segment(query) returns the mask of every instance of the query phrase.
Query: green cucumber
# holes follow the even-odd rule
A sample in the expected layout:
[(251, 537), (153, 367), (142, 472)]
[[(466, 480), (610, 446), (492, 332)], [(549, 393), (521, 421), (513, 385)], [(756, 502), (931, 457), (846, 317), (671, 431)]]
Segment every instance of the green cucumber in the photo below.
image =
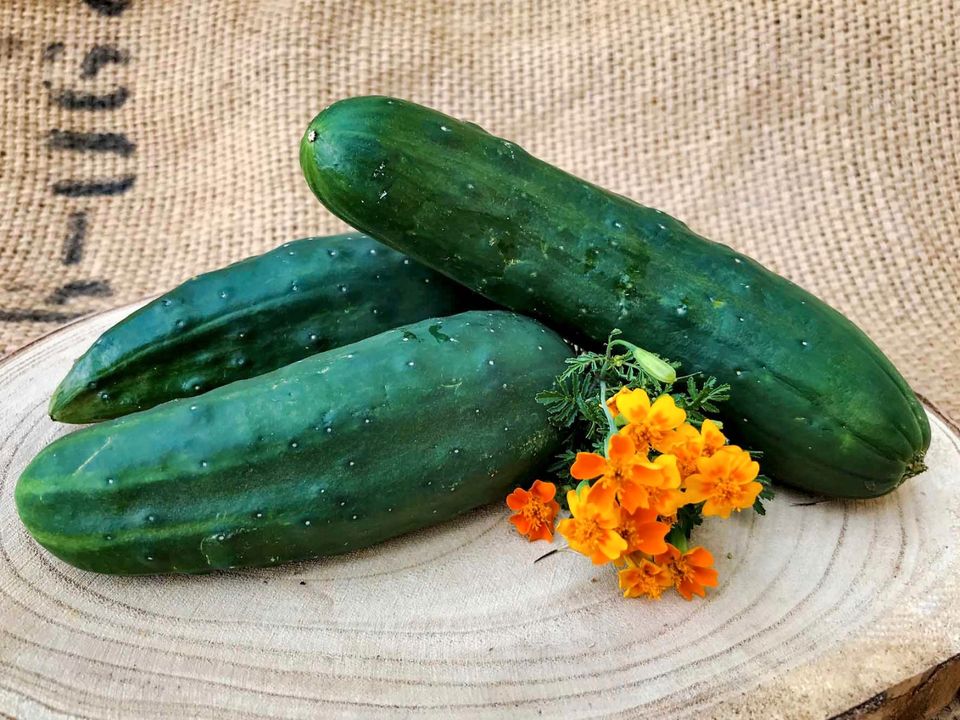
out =
[(321, 351), (347, 344), (405, 323), (484, 306), (485, 301), (434, 272), (367, 237), (355, 234), (310, 238), (287, 243), (271, 252), (198, 276), (147, 304), (105, 332), (75, 364), (56, 390), (49, 406), (50, 417), (61, 422), (88, 423), (125, 415), (176, 398), (194, 396), (230, 382), (262, 374)]
[(33, 537), (60, 559), (83, 569), (112, 574), (197, 573), (226, 568), (264, 566), (354, 550), (449, 518), (480, 505), (501, 499), (512, 485), (525, 480), (558, 449), (559, 438), (533, 396), (562, 370), (570, 351), (560, 337), (530, 319), (502, 311), (472, 311), (448, 318), (425, 320), (313, 356), (260, 376), (77, 431), (46, 447), (22, 473), (14, 494), (19, 516)]
[(923, 408), (897, 369), (855, 324), (806, 291), (728, 247), (704, 239), (672, 217), (585, 182), (527, 154), (517, 145), (430, 109), (389, 97), (364, 97), (340, 101), (313, 119), (301, 144), (300, 161), (309, 185), (324, 205), (351, 225), (504, 305), (540, 319), (580, 341), (604, 341), (612, 329), (621, 328), (626, 339), (732, 384), (732, 398), (725, 406), (725, 428), (736, 440), (763, 452), (762, 468), (780, 482), (833, 496), (868, 497), (882, 495), (921, 470), (931, 431)]

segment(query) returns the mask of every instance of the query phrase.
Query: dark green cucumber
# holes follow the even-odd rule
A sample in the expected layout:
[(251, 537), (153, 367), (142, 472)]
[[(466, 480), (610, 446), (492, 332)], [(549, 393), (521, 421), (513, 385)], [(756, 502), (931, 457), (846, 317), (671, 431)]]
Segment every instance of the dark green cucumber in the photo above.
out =
[(533, 396), (562, 371), (570, 350), (559, 337), (528, 318), (501, 311), (474, 311), (443, 319), (425, 320), (305, 359), (264, 375), (78, 431), (51, 443), (25, 469), (14, 491), (18, 512), (29, 532), (54, 555), (79, 568), (112, 574), (195, 573), (224, 568), (263, 566), (353, 550), (438, 522), (502, 497), (513, 484), (523, 481), (557, 450), (559, 440)]
[(867, 498), (884, 494), (918, 471), (931, 436), (924, 409), (895, 367), (855, 325), (809, 293), (730, 248), (702, 238), (676, 219), (583, 181), (533, 157), (514, 144), (428, 108), (383, 96), (342, 100), (323, 111), (311, 122), (300, 148), (301, 165), (311, 189), (329, 209), (355, 227), (510, 308), (535, 316), (580, 340), (604, 341), (613, 328), (621, 328), (626, 339), (732, 384), (732, 399), (725, 406), (726, 429), (740, 442), (764, 452), (762, 467), (779, 481), (829, 495)]
[(146, 305), (104, 333), (76, 363), (54, 393), (49, 410), (51, 417), (61, 422), (88, 423), (125, 415), (176, 398), (193, 396), (237, 380), (259, 375), (313, 354), (367, 337), (398, 325), (478, 307), (485, 301), (436, 273), (361, 234), (301, 239), (267, 253), (196, 277)]

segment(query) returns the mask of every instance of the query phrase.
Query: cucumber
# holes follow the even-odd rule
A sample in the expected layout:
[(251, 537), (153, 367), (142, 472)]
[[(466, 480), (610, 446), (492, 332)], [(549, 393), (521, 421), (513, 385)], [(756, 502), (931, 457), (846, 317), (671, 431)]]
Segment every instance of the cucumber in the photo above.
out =
[(561, 338), (530, 319), (502, 311), (472, 311), (444, 319), (430, 319), (313, 356), (261, 376), (76, 431), (45, 448), (21, 474), (14, 495), (20, 518), (34, 538), (56, 556), (78, 568), (112, 574), (201, 573), (216, 569), (270, 565), (354, 550), (446, 519), (504, 496), (511, 486), (526, 479), (558, 449), (559, 438), (533, 396), (562, 370), (571, 352)]
[(670, 216), (590, 184), (533, 157), (513, 143), (428, 108), (383, 96), (343, 100), (322, 111), (310, 124), (301, 144), (300, 161), (309, 186), (325, 206), (348, 223), (507, 307), (538, 318), (582, 342), (605, 340), (612, 329), (621, 328), (626, 339), (733, 385), (724, 417), (726, 431), (744, 445), (763, 451), (763, 470), (781, 482), (832, 496), (869, 497), (885, 494), (921, 470), (931, 434), (924, 410), (898, 370), (854, 324), (814, 296), (729, 247), (706, 240)]
[(398, 325), (488, 305), (482, 299), (401, 254), (357, 233), (296, 240), (265, 254), (196, 277), (146, 305), (104, 333), (76, 363), (54, 393), (48, 410), (52, 418), (61, 422), (88, 423), (125, 415), (176, 398), (193, 396), (237, 380), (263, 374), (310, 355), (367, 337)]

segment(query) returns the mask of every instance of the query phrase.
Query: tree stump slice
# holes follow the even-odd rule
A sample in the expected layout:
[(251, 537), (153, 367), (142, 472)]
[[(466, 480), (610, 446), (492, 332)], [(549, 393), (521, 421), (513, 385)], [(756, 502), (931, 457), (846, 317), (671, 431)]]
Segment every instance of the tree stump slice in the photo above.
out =
[(0, 713), (17, 717), (151, 718), (504, 717), (757, 718), (900, 717), (892, 703), (936, 675), (945, 705), (944, 672), (960, 681), (956, 658), (960, 653), (960, 439), (955, 428), (933, 413), (929, 470), (878, 501), (820, 501), (782, 488), (764, 518), (747, 512), (729, 522), (706, 522), (696, 540), (714, 551), (722, 584), (704, 601), (688, 603), (673, 594), (658, 602), (621, 599), (612, 571), (565, 552), (533, 564), (551, 546), (527, 542), (511, 531), (505, 507), (488, 507), (451, 522), (356, 553), (278, 568), (201, 576), (113, 577), (78, 571), (44, 552), (26, 533), (15, 512), (12, 493), (20, 472), (39, 449), (72, 428), (52, 422), (46, 415), (47, 399), (72, 362), (98, 334), (136, 308), (131, 306), (76, 322), (0, 362)]

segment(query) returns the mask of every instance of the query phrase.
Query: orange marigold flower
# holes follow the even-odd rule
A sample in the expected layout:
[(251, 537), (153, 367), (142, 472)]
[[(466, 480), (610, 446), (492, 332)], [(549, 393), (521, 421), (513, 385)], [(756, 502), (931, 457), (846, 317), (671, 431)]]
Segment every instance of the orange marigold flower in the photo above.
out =
[(711, 553), (703, 547), (697, 546), (683, 553), (672, 544), (668, 544), (665, 552), (656, 555), (655, 562), (667, 569), (672, 579), (673, 585), (686, 600), (691, 600), (694, 594), (704, 598), (706, 587), (716, 587), (718, 583), (718, 573), (713, 567), (714, 559)]
[(641, 552), (653, 555), (666, 552), (668, 547), (664, 539), (672, 526), (658, 521), (658, 512), (654, 509), (639, 508), (632, 514), (622, 509), (618, 532), (628, 544), (625, 553)]
[(565, 538), (572, 549), (589, 557), (596, 564), (603, 564), (619, 558), (627, 547), (627, 543), (616, 531), (620, 518), (620, 509), (614, 502), (612, 490), (607, 485), (596, 484), (591, 487), (583, 483), (577, 490), (570, 490), (567, 495), (568, 504), (573, 517), (558, 522), (557, 531)]
[(755, 480), (759, 472), (759, 464), (750, 457), (749, 453), (734, 445), (719, 448), (711, 457), (701, 457), (697, 462), (698, 472), (687, 478), (685, 498), (688, 503), (696, 503), (706, 501), (703, 510), (704, 516), (718, 516), (726, 519), (733, 510), (737, 511), (751, 507), (762, 489), (762, 485)]
[(540, 481), (538, 478), (528, 490), (517, 488), (507, 496), (506, 503), (515, 514), (509, 518), (520, 534), (526, 536), (530, 541), (541, 540), (553, 541), (554, 521), (559, 511), (559, 503), (555, 501), (556, 487), (553, 483)]
[(632, 512), (637, 508), (650, 508), (656, 510), (658, 514), (666, 516), (673, 515), (687, 500), (683, 493), (679, 490), (681, 482), (676, 457), (672, 455), (661, 455), (650, 461), (639, 461), (632, 470), (631, 479), (621, 497), (621, 502), (628, 512)]
[[(640, 460), (636, 453), (635, 445), (630, 438), (616, 434), (609, 439), (607, 457), (595, 453), (579, 452), (569, 472), (576, 480), (591, 480), (599, 477), (597, 485), (602, 485), (621, 497), (621, 503), (633, 480), (633, 472)], [(636, 506), (632, 505), (628, 508), (631, 510)]]
[(628, 424), (621, 429), (619, 433), (632, 439), (639, 453), (646, 455), (651, 448), (664, 453), (664, 447), (671, 433), (684, 423), (686, 416), (685, 411), (677, 407), (672, 396), (668, 394), (660, 395), (652, 404), (644, 389), (619, 391), (616, 396), (616, 404), (620, 414), (625, 418)]
[(638, 597), (645, 596), (654, 599), (659, 599), (665, 588), (669, 587), (674, 583), (670, 574), (665, 568), (645, 559), (638, 564), (628, 559), (628, 567), (619, 571), (618, 575), (620, 588), (624, 591), (624, 597)]
[(663, 442), (661, 450), (676, 456), (681, 477), (685, 478), (697, 471), (697, 460), (703, 456), (707, 457), (711, 456), (726, 443), (726, 438), (713, 421), (705, 419), (699, 431), (691, 425), (685, 423), (667, 436)]

